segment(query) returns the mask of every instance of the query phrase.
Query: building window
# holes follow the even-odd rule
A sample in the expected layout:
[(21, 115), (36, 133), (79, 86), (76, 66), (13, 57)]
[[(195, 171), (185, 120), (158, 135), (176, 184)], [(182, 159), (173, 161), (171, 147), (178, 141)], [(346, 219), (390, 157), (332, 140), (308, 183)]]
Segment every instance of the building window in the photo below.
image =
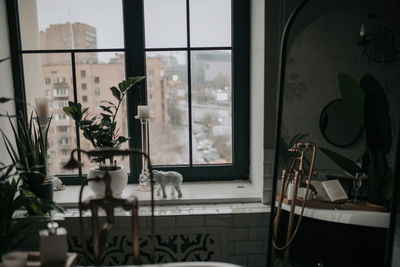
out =
[(53, 102), (53, 106), (55, 110), (61, 110), (65, 107), (68, 106), (68, 101), (64, 100), (57, 100)]
[(45, 83), (46, 85), (50, 85), (51, 83), (51, 79), (49, 78), (45, 78)]
[[(61, 110), (70, 101), (88, 102), (86, 106), (100, 108), (101, 100), (112, 101), (112, 95), (103, 88), (102, 99), (92, 98), (88, 99), (88, 95), (100, 96), (100, 89), (92, 90), (104, 75), (102, 82), (108, 86), (117, 85), (123, 77), (143, 75), (147, 74), (147, 86), (140, 86), (137, 91), (127, 96), (130, 111), (136, 110), (135, 105), (144, 104), (146, 95), (151, 102), (155, 117), (150, 134), (150, 146), (158, 149), (150, 149), (152, 161), (156, 168), (163, 170), (177, 170), (185, 176), (185, 180), (235, 179), (248, 177), (249, 153), (249, 117), (249, 51), (250, 9), (248, 0), (220, 0), (210, 1), (188, 0), (174, 1), (174, 9), (169, 8), (173, 14), (164, 11), (172, 3), (168, 1), (103, 1), (89, 11), (95, 13), (95, 9), (115, 10), (102, 5), (119, 3), (120, 10), (100, 20), (120, 23), (113, 30), (121, 32), (121, 44), (111, 47), (101, 41), (110, 37), (97, 36), (105, 31), (92, 26), (85, 16), (77, 17), (74, 23), (67, 21), (50, 21), (40, 26), (42, 33), (37, 32), (38, 36), (46, 38), (46, 46), (32, 46), (18, 32), (12, 32), (11, 42), (17, 39), (16, 48), (20, 42), (22, 47), (11, 56), (19, 57), (19, 72), (14, 73), (14, 79), (24, 79), (24, 75), (39, 75), (50, 78), (58, 84), (65, 84), (68, 78), (69, 93), (65, 85), (53, 88), (53, 96), (64, 97), (53, 101), (54, 116), (59, 126), (75, 127), (73, 123)], [(46, 5), (38, 5), (35, 9), (24, 7), (23, 1), (15, 1), (17, 10), (8, 10), (22, 17), (32, 17), (44, 22), (40, 17), (50, 12)], [(124, 107), (127, 123), (118, 121), (120, 127), (129, 127), (132, 136), (140, 136), (140, 124)], [(40, 54), (42, 72), (29, 69), (29, 65), (24, 67), (22, 57)], [(68, 144), (76, 146), (75, 140), (80, 140), (80, 147), (91, 148), (83, 138), (77, 138), (75, 129), (71, 128), (68, 134)], [(131, 143), (132, 147), (141, 147), (141, 138), (134, 138)], [(120, 15), (129, 14), (145, 19), (136, 21)], [(135, 37), (123, 36), (125, 25)], [(131, 168), (133, 175), (133, 180), (137, 179), (140, 169)], [(138, 159), (131, 158), (129, 164), (138, 167)], [(61, 7), (58, 11), (60, 18), (67, 14)], [(109, 78), (110, 73), (119, 78), (117, 82)], [(16, 21), (10, 28), (20, 29)], [(29, 90), (16, 94), (24, 97)], [(34, 30), (25, 28), (21, 32), (26, 33)], [(203, 10), (209, 11), (205, 20)], [(53, 166), (59, 166), (61, 162), (53, 162)], [(25, 23), (20, 23), (22, 27), (30, 27)], [(19, 110), (27, 109), (20, 104)], [(83, 95), (82, 90), (91, 90)], [(31, 14), (37, 9), (38, 14)], [(56, 139), (55, 144), (62, 142)], [(170, 20), (171, 15), (176, 19)]]
[(57, 88), (59, 89), (54, 89), (53, 92), (53, 96), (56, 97), (67, 97), (68, 95), (68, 88)]
[(60, 151), (60, 155), (63, 157), (68, 157), (70, 155), (70, 151), (65, 149), (61, 149)]
[(70, 126), (57, 126), (57, 132), (60, 133), (69, 133), (70, 131)]
[(70, 138), (68, 137), (62, 137), (58, 139), (58, 144), (61, 145), (69, 145), (70, 143)]
[(56, 83), (63, 84), (61, 83), (65, 83), (65, 77), (57, 77), (56, 79)]
[(62, 113), (56, 113), (54, 116), (56, 121), (69, 121), (69, 118), (66, 114)]

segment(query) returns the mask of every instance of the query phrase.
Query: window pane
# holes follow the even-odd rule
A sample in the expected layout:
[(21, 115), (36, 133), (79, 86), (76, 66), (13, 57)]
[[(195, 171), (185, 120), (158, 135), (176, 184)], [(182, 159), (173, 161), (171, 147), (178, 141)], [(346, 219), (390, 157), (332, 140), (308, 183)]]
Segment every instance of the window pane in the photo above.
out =
[[(76, 65), (76, 73), (78, 89), (78, 99), (83, 107), (89, 108), (89, 114), (92, 116), (100, 115), (103, 111), (100, 107), (100, 105), (107, 105), (106, 103), (102, 103), (102, 101), (110, 101), (117, 104), (117, 100), (112, 94), (109, 88), (113, 86), (118, 86), (118, 83), (125, 79), (125, 61), (123, 53), (98, 53), (98, 57), (102, 59), (99, 63), (89, 63), (81, 62)], [(119, 135), (128, 137), (127, 113), (126, 100), (125, 98), (118, 112), (116, 120)], [(82, 149), (89, 150), (94, 149), (90, 142), (80, 133), (81, 147)], [(90, 168), (97, 166), (97, 163), (90, 163), (84, 155), (83, 158), (84, 160), (83, 173), (87, 173)], [(116, 157), (117, 162), (125, 167), (129, 172), (129, 157), (124, 157), (124, 160), (120, 157)], [(78, 53), (76, 57), (87, 57), (87, 53)], [(128, 148), (128, 141), (121, 146), (121, 148)], [(85, 84), (84, 88), (78, 86)], [(86, 73), (83, 77), (81, 73)]]
[(145, 0), (144, 3), (145, 31), (145, 42), (147, 48), (168, 47), (184, 47), (187, 45), (186, 30), (186, 4), (185, 0)]
[(192, 47), (217, 46), (231, 46), (231, 0), (190, 0), (190, 29), (191, 45)]
[(198, 164), (223, 163), (232, 163), (232, 91), (231, 68), (231, 51), (198, 51), (192, 53), (192, 91), (193, 151), (193, 163)]
[[(62, 108), (68, 104), (68, 101), (73, 101), (72, 68), (69, 58), (70, 54), (23, 54), (26, 93), (26, 97), (28, 104), (28, 115), (32, 111), (36, 97), (42, 97), (46, 96), (50, 98), (49, 107), (53, 117), (48, 134), (49, 148), (48, 152), (50, 156), (48, 160), (50, 173), (57, 174), (77, 173), (77, 170), (65, 170), (63, 167), (69, 159), (71, 150), (76, 147), (76, 140), (74, 124), (70, 118), (64, 114)], [(56, 58), (63, 58), (65, 63), (56, 65), (52, 64), (45, 64), (46, 59), (52, 59), (52, 55)]]
[(153, 165), (180, 165), (189, 163), (188, 112), (187, 65), (187, 56), (186, 52), (153, 52), (146, 54), (146, 65), (147, 73), (152, 75), (147, 75), (147, 87), (148, 103), (153, 111), (154, 119), (150, 121), (150, 152)]
[(119, 0), (60, 0), (56, 1), (52, 0), (18, 0), (19, 9), (22, 47), (24, 50), (39, 49), (69, 49), (120, 48), (124, 47), (122, 11), (122, 2)]

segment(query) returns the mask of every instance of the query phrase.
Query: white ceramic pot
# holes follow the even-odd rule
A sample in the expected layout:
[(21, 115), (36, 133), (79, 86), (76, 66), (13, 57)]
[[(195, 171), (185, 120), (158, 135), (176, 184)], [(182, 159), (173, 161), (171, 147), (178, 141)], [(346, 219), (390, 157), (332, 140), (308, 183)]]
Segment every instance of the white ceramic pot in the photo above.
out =
[[(109, 175), (111, 176), (111, 187), (113, 196), (120, 196), (125, 188), (128, 182), (128, 176), (126, 171), (123, 166), (118, 166), (118, 169), (114, 171), (109, 171)], [(105, 196), (105, 181), (89, 181), (88, 183), (89, 187), (95, 195), (100, 196)], [(104, 177), (105, 171), (99, 170), (98, 167), (89, 169), (88, 178)]]

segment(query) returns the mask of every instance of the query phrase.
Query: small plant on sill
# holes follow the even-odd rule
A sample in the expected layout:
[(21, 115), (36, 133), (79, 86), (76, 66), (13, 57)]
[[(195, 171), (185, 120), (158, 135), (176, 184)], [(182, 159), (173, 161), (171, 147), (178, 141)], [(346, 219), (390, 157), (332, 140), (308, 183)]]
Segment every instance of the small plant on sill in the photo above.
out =
[[(63, 109), (65, 113), (71, 117), (82, 132), (84, 137), (89, 140), (93, 147), (97, 149), (118, 148), (130, 138), (120, 135), (119, 136), (116, 118), (122, 102), (129, 90), (136, 86), (146, 78), (143, 76), (137, 76), (135, 77), (130, 77), (118, 84), (118, 88), (114, 86), (110, 88), (112, 95), (116, 98), (117, 102), (116, 103), (106, 100), (101, 101), (100, 107), (102, 110), (98, 119), (97, 115), (90, 114), (88, 108), (84, 108), (80, 103), (69, 102), (68, 106)], [(107, 157), (98, 157), (93, 159), (94, 162), (98, 162), (100, 170), (108, 170), (112, 171), (117, 169), (116, 163), (113, 160), (113, 156)]]

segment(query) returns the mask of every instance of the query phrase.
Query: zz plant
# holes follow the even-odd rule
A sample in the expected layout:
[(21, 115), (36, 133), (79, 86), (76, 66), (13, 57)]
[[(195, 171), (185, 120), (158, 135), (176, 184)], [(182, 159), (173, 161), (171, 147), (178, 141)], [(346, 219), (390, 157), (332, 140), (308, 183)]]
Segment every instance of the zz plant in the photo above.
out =
[[(63, 109), (65, 113), (71, 117), (75, 122), (77, 126), (82, 132), (84, 137), (89, 140), (93, 147), (97, 149), (112, 148), (118, 148), (130, 138), (120, 135), (119, 136), (116, 118), (122, 102), (129, 90), (136, 86), (146, 78), (143, 76), (137, 76), (135, 77), (131, 77), (119, 83), (117, 88), (114, 86), (110, 88), (112, 94), (116, 100), (116, 103), (106, 100), (101, 101), (100, 107), (102, 110), (99, 117), (90, 113), (89, 112), (88, 108), (84, 108), (80, 103), (69, 102), (68, 106)], [(114, 164), (112, 156), (108, 158), (102, 157), (94, 158), (93, 161), (100, 163), (100, 169), (105, 170), (105, 169), (114, 170), (117, 168)], [(108, 167), (106, 164), (108, 159)]]

